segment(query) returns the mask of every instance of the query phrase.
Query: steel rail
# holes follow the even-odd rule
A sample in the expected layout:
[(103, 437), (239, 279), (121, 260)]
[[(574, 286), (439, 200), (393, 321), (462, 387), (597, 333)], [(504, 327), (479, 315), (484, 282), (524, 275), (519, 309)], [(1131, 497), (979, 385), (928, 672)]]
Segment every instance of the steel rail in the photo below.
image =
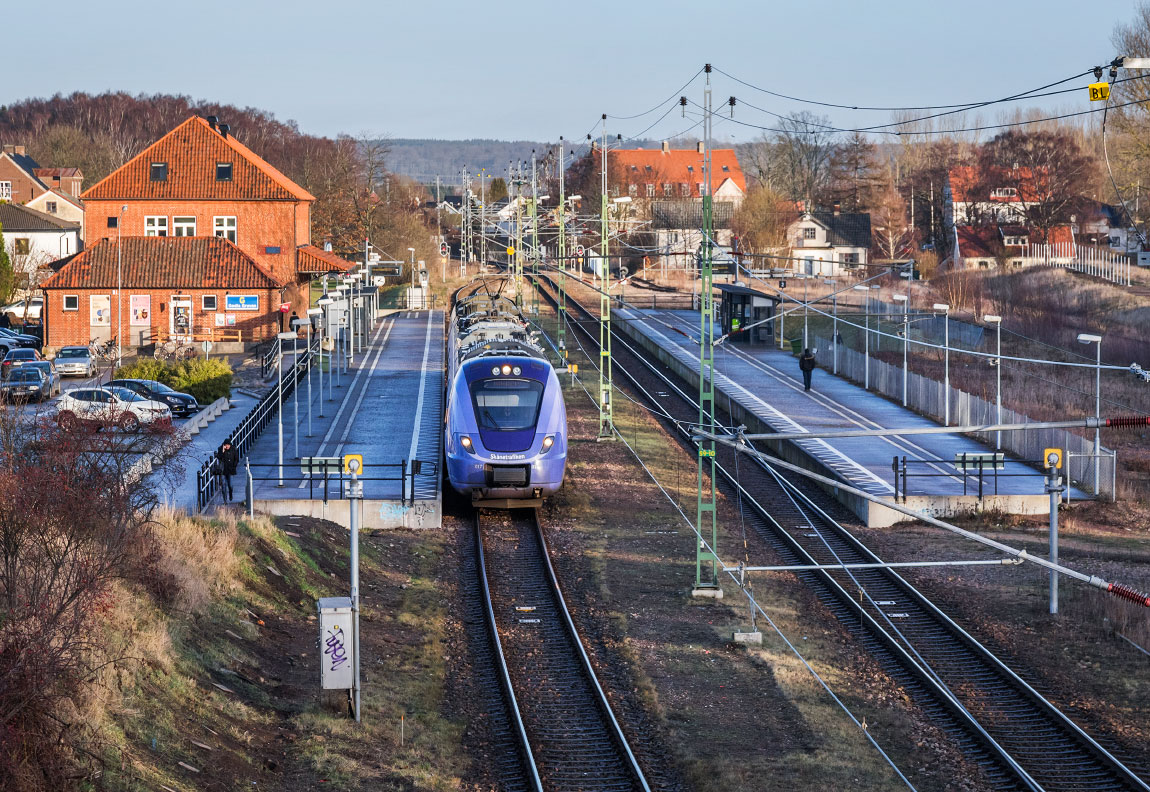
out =
[[(890, 578), (893, 584), (913, 599), (929, 615), (933, 616), (965, 646), (1003, 673), (1011, 683), (1043, 711), (1062, 725), (1105, 765), (1109, 771), (1140, 790), (1150, 790), (1148, 785), (985, 647), (897, 573), (885, 569), (878, 573)], [(817, 572), (824, 584), (837, 591), (836, 598), (856, 611), (859, 618), (870, 624), (870, 631), (899, 656), (904, 658), (903, 665), (922, 681), (939, 691), (938, 696), (952, 713), (957, 714), (1018, 776), (1020, 781), (1031, 789), (1043, 788), (989, 733), (959, 701), (923, 659), (921, 665), (895, 637), (888, 633), (826, 570)], [(880, 564), (881, 560), (797, 487), (768, 466), (762, 459), (752, 458), (783, 486), (790, 489), (854, 550)], [(815, 561), (801, 545), (721, 464), (718, 469), (731, 485), (737, 488), (759, 516), (774, 525), (779, 536), (799, 556)], [(631, 345), (628, 339), (618, 336), (616, 340), (689, 405), (693, 400)], [(651, 403), (661, 407), (660, 403), (623, 365), (620, 369)], [(682, 422), (675, 421), (676, 430), (693, 446), (693, 431)], [(586, 315), (591, 316), (576, 300), (571, 301)], [(911, 642), (900, 634), (903, 642), (914, 651)]]

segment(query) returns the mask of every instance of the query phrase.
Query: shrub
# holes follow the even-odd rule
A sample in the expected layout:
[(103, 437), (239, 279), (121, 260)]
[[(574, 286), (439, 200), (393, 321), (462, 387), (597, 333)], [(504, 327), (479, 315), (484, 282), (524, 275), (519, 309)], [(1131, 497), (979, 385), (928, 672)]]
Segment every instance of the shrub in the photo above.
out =
[(116, 371), (114, 377), (144, 379), (158, 381), (176, 390), (192, 395), (202, 404), (209, 404), (222, 397), (230, 396), (233, 372), (229, 364), (221, 359), (192, 358), (178, 363), (172, 363), (146, 359), (141, 359)]
[(174, 377), (174, 366), (168, 364), (158, 360), (142, 358), (133, 363), (116, 370), (114, 378), (131, 379), (141, 379), (158, 381), (166, 385), (173, 386), (172, 381)]
[(230, 397), (233, 372), (227, 361), (217, 359), (192, 358), (176, 364), (172, 383), (168, 383), (175, 389), (193, 395), (202, 404), (209, 404), (222, 397)]

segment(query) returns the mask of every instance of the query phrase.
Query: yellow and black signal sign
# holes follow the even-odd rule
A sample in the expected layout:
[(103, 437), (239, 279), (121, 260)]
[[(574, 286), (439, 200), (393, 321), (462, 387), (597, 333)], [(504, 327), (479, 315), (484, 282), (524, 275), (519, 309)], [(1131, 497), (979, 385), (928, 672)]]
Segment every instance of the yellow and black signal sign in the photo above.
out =
[(1110, 95), (1110, 84), (1106, 82), (1093, 83), (1088, 85), (1089, 97), (1090, 101), (1103, 101), (1108, 99)]
[(579, 370), (578, 364), (572, 363), (569, 364), (570, 374), (574, 375), (578, 374), (578, 368)]
[(1049, 467), (1053, 467), (1060, 470), (1063, 466), (1063, 450), (1056, 448), (1046, 448), (1043, 452), (1043, 461)]
[(711, 458), (715, 457), (715, 450), (701, 447), (699, 449), (699, 456), (705, 458)]
[(346, 475), (353, 473), (358, 474), (363, 474), (363, 458), (362, 454), (347, 454), (343, 456), (343, 471)]

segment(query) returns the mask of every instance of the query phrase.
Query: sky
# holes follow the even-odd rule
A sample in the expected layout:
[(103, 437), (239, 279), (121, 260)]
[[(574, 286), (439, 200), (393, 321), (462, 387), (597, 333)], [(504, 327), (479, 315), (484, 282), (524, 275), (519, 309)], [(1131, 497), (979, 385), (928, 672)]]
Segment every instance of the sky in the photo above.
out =
[[(583, 140), (608, 112), (607, 134), (633, 137), (671, 110), (645, 137), (668, 138), (695, 123), (674, 106), (682, 86), (707, 63), (748, 83), (792, 96), (839, 104), (893, 106), (955, 104), (1002, 97), (1068, 77), (1114, 58), (1113, 29), (1134, 19), (1135, 0), (1096, 0), (1088, 5), (1061, 0), (967, 0), (951, 3), (898, 0), (805, 0), (801, 2), (590, 0), (574, 3), (451, 0), (306, 2), (298, 0), (200, 0), (195, 3), (59, 0), (52, 3), (18, 3), (4, 10), (3, 25), (28, 35), (5, 36), (6, 79), (0, 81), (0, 104), (71, 91), (178, 94), (263, 109), (311, 134), (385, 135), (393, 138)], [(845, 128), (889, 122), (891, 113), (821, 108), (771, 97), (714, 73), (713, 102), (725, 106), (729, 95), (779, 114), (808, 109)], [(1089, 109), (1085, 87), (1080, 91), (1026, 104), (1059, 111)], [(714, 127), (718, 141), (753, 139), (761, 131), (727, 119)], [(737, 122), (771, 127), (775, 119), (757, 109), (736, 105)], [(704, 101), (701, 77), (683, 91), (694, 104)], [(1081, 78), (1065, 86), (1084, 86), (1091, 79)], [(647, 116), (623, 119), (659, 107)]]

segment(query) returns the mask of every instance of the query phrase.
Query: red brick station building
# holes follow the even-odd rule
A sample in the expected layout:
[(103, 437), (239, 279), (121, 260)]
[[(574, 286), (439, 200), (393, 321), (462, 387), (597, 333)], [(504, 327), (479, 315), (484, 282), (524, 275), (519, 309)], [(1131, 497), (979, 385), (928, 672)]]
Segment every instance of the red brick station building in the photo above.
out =
[(87, 345), (91, 339), (115, 339), (119, 330), (124, 346), (140, 346), (174, 338), (188, 341), (257, 342), (271, 338), (280, 330), (282, 304), (303, 317), (308, 306), (310, 280), (327, 272), (350, 270), (353, 264), (310, 244), (310, 210), (315, 198), (232, 137), (229, 128), (210, 117), (188, 119), (116, 171), (83, 193), (86, 250), (52, 265), (57, 271), (41, 285), (45, 295), (46, 346)]

